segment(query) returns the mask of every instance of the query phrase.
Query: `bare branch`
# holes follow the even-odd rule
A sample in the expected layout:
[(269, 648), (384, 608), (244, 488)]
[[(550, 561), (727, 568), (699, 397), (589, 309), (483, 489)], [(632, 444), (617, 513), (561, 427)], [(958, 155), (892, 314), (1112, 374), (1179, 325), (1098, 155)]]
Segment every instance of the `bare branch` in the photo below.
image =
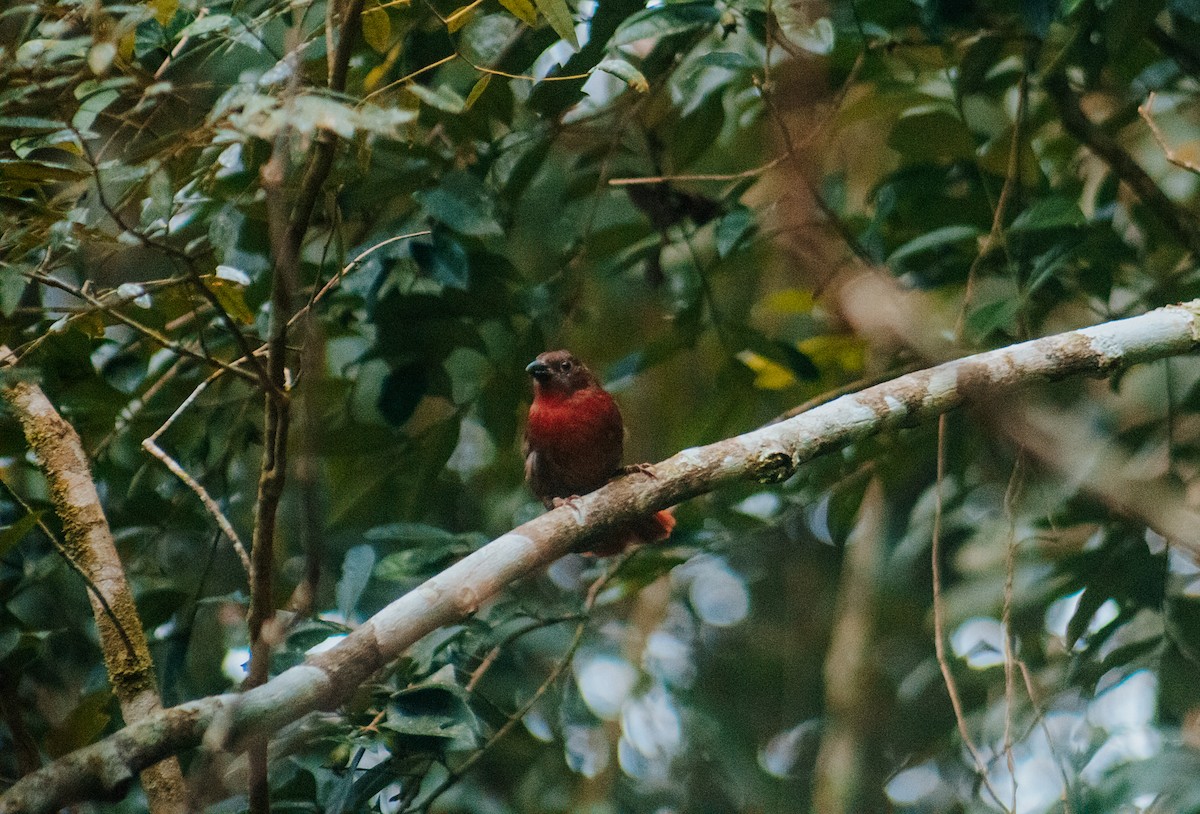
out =
[[(165, 710), (56, 761), (18, 781), (0, 799), (0, 812), (51, 812), (73, 801), (95, 798), (98, 789), (113, 797), (125, 793), (133, 772), (206, 741), (209, 748), (237, 747), (250, 735), (271, 732), (313, 710), (335, 708), (372, 675), (425, 635), (466, 617), (510, 585), (629, 520), (739, 481), (775, 482), (791, 475), (800, 464), (880, 432), (926, 422), (978, 396), (1072, 375), (1107, 376), (1132, 365), (1200, 349), (1200, 299), (1134, 317), (1038, 339), (956, 360), (836, 399), (786, 421), (705, 446), (684, 450), (655, 466), (655, 480), (633, 475), (620, 478), (564, 507), (550, 511), (491, 542), (388, 605), (335, 646), (246, 693), (211, 696)], [(1200, 539), (1173, 540), (1195, 558), (1200, 558)]]
[(159, 438), (219, 374), (218, 371), (200, 383), (152, 435), (142, 441), (143, 448), (166, 465), (168, 469), (195, 493), (215, 520), (220, 529), (230, 541), (242, 562), (251, 583), (253, 582), (253, 568), (248, 554), (240, 538), (219, 506), (199, 482), (194, 479), (186, 470), (157, 444)]
[(228, 363), (195, 350), (172, 339), (156, 330), (124, 314), (115, 307), (92, 295), (85, 290), (47, 275), (28, 272), (19, 272), (24, 276), (33, 281), (64, 291), (85, 301), (92, 307), (109, 315), (119, 322), (129, 327), (179, 356), (190, 358), (218, 368), (255, 382), (259, 381), (257, 377)]
[(1058, 106), (1063, 124), (1069, 133), (1105, 162), (1116, 176), (1123, 181), (1194, 256), (1200, 256), (1200, 225), (1192, 214), (1170, 199), (1152, 178), (1114, 138), (1090, 120), (1082, 109), (1078, 96), (1062, 73), (1046, 77), (1044, 88)]
[(1156, 94), (1152, 90), (1143, 104), (1138, 107), (1138, 113), (1148, 126), (1156, 142), (1169, 162), (1180, 168), (1196, 174), (1200, 174), (1200, 165), (1181, 157), (1178, 152), (1169, 146), (1161, 129), (1152, 116), (1152, 110)]

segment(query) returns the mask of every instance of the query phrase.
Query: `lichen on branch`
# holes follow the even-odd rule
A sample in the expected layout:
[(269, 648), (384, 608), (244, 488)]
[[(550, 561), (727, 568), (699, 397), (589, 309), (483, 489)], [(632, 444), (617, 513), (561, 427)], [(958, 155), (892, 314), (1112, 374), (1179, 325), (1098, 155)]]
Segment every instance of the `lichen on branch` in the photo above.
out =
[[(1190, 352), (1200, 347), (1196, 301), (1133, 317), (968, 356), (845, 395), (776, 424), (701, 447), (687, 449), (654, 466), (655, 478), (633, 473), (520, 526), (478, 550), (388, 605), (337, 645), (244, 694), (207, 697), (159, 712), (102, 740), (70, 754), (17, 782), (0, 799), (0, 812), (49, 812), (85, 797), (88, 788), (103, 787), (102, 767), (111, 775), (115, 765), (134, 772), (204, 741), (207, 748), (237, 748), (250, 734), (271, 732), (313, 710), (335, 708), (360, 684), (425, 635), (468, 616), (515, 581), (530, 576), (559, 557), (623, 522), (743, 479), (775, 481), (811, 459), (883, 431), (926, 422), (983, 394), (993, 399), (998, 391), (1071, 375), (1109, 375), (1128, 366)], [(1200, 546), (1188, 540), (1171, 540), (1199, 556)]]

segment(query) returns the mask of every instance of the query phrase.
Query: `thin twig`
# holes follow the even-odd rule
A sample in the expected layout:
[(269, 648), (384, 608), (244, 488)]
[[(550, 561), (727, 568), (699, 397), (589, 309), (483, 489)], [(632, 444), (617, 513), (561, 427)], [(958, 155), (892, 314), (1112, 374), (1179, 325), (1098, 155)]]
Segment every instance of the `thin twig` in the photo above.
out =
[(932, 592), (935, 655), (950, 699), (960, 736), (976, 765), (976, 770), (982, 783), (999, 807), (1005, 812), (1009, 811), (990, 781), (985, 760), (971, 738), (966, 721), (965, 712), (954, 676), (946, 654), (944, 610), (942, 592), (941, 559), (941, 526), (943, 514), (943, 488), (945, 469), (946, 416), (942, 413), (938, 420), (937, 451), (937, 468), (935, 488), (935, 509), (931, 542)]
[(136, 649), (127, 632), (106, 598), (83, 568), (74, 560), (66, 546), (57, 537), (48, 525), (16, 491), (6, 480), (0, 477), (0, 484), (13, 500), (26, 514), (35, 518), (35, 524), (70, 568), (81, 578), (87, 589), (97, 601), (108, 618), (125, 646), (127, 654), (131, 662), (137, 659)]
[(974, 294), (978, 270), (982, 263), (997, 247), (1006, 248), (1003, 235), (1008, 206), (1020, 175), (1020, 152), (1028, 94), (1028, 72), (1023, 72), (1018, 83), (1018, 98), (1009, 153), (1007, 160), (1005, 180), (995, 207), (990, 231), (981, 242), (979, 249), (969, 269), (964, 293), (955, 327), (955, 337), (961, 342), (963, 335), (967, 313)]
[(475, 752), (455, 769), (450, 771), (441, 784), (435, 788), (416, 810), (426, 813), (436, 800), (463, 777), (475, 765), (529, 713), (572, 663), (575, 654), (582, 642), (590, 613), (602, 588), (613, 578), (636, 553), (636, 550), (623, 556), (590, 586), (583, 604), (582, 617), (567, 649), (544, 680), (525, 703), (518, 708), (480, 749)]
[(607, 183), (611, 186), (625, 186), (651, 184), (670, 182), (724, 182), (740, 180), (755, 177), (777, 166), (787, 160), (790, 156), (786, 154), (776, 157), (756, 167), (738, 172), (730, 173), (686, 174), (661, 175), (646, 177), (627, 177), (610, 179)]
[(1200, 174), (1200, 166), (1190, 161), (1180, 157), (1176, 150), (1169, 146), (1163, 133), (1152, 115), (1152, 109), (1157, 92), (1151, 91), (1143, 104), (1138, 107), (1138, 113), (1150, 129), (1153, 137), (1167, 159), (1172, 165), (1196, 174)]
[(83, 289), (49, 276), (31, 272), (19, 271), (26, 278), (44, 285), (61, 290), (82, 299), (94, 308), (105, 313), (179, 356), (190, 358), (221, 369), (257, 383), (257, 377), (226, 362), (194, 350), (173, 340), (154, 329), (124, 314), (112, 306), (93, 296)]
[(141, 412), (145, 407), (146, 403), (156, 395), (171, 380), (181, 371), (186, 360), (177, 357), (173, 364), (141, 394), (126, 404), (118, 414), (113, 427), (92, 451), (93, 458), (100, 456), (108, 446)]
[(1124, 148), (1107, 132), (1090, 120), (1082, 109), (1079, 98), (1063, 74), (1052, 74), (1044, 80), (1043, 87), (1059, 108), (1062, 124), (1069, 133), (1104, 161), (1119, 179), (1124, 182), (1193, 255), (1200, 256), (1200, 224), (1193, 214), (1172, 200)]
[(122, 230), (134, 236), (143, 246), (163, 252), (184, 266), (189, 276), (205, 298), (222, 318), (244, 357), (248, 357), (258, 381), (265, 388), (270, 389), (271, 384), (262, 365), (250, 355), (249, 343), (235, 321), (216, 296), (203, 281), (193, 256), (169, 243), (154, 239), (127, 223), (117, 208), (108, 201), (102, 181), (99, 163), (81, 132), (72, 127), (73, 132), (87, 162), (91, 169), (98, 202), (104, 210)]
[(220, 529), (230, 541), (242, 562), (250, 583), (253, 584), (253, 565), (245, 547), (232, 525), (216, 502), (203, 487), (180, 465), (157, 444), (159, 438), (174, 422), (199, 396), (207, 386), (219, 376), (218, 372), (211, 375), (197, 386), (193, 391), (176, 409), (161, 427), (142, 442), (142, 446), (161, 462), (196, 494), (212, 516)]
[(510, 634), (492, 648), (472, 673), (465, 687), (468, 692), (472, 692), (489, 670), (503, 651), (524, 636), (541, 629), (570, 621), (580, 621), (580, 614), (571, 614), (562, 616), (533, 620)]
[[(365, 259), (376, 251), (390, 244), (401, 241), (431, 234), (430, 230), (422, 230), (386, 239), (377, 243), (360, 253), (324, 284), (311, 298), (307, 305), (290, 318), (288, 325), (292, 327), (318, 302), (340, 283), (343, 278)], [(265, 350), (265, 346), (259, 348), (256, 354)]]
[(1016, 660), (1011, 625), (1014, 590), (1016, 552), (1018, 547), (1015, 504), (1023, 487), (1024, 473), (1024, 453), (1018, 450), (1003, 500), (1003, 506), (1008, 525), (1008, 535), (1005, 557), (1005, 577), (1001, 624), (1004, 641), (1005, 715), (1003, 741), (1012, 790), (1012, 810), (1017, 811), (1017, 779), (1012, 737), (1012, 724), (1015, 700), (1014, 664)]
[(1063, 805), (1063, 814), (1074, 814), (1073, 809), (1069, 801), (1069, 794), (1071, 786), (1071, 779), (1066, 770), (1066, 765), (1055, 744), (1045, 719), (1046, 715), (1039, 701), (1028, 666), (1023, 659), (1017, 658), (1016, 663), (1021, 672), (1028, 697), (1035, 712), (1037, 722), (1046, 738), (1048, 747), (1053, 757), (1063, 782), (1063, 791), (1060, 801)]

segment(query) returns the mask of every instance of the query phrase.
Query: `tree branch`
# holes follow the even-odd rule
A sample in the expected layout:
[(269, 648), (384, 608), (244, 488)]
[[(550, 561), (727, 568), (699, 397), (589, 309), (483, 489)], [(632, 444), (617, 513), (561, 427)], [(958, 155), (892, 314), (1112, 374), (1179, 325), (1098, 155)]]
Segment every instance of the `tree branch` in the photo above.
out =
[[(289, 216), (285, 192), (290, 132), (285, 128), (276, 138), (272, 155), (259, 174), (267, 200), (268, 222), (273, 258), (270, 319), (266, 366), (270, 387), (265, 394), (263, 460), (258, 487), (252, 547), (252, 580), (248, 624), (251, 646), (249, 672), (245, 685), (248, 690), (263, 685), (268, 678), (274, 636), (274, 567), (278, 510), (287, 477), (287, 455), (290, 426), (290, 399), (287, 390), (286, 362), (294, 296), (299, 283), (302, 248), (318, 198), (333, 165), (337, 143), (334, 135), (323, 131), (317, 140)], [(329, 62), (328, 85), (335, 94), (344, 91), (351, 53), (358, 34), (364, 0), (345, 0), (338, 44)], [(268, 772), (268, 733), (263, 732), (249, 744), (249, 809), (252, 814), (268, 814), (270, 810)], [(291, 92), (295, 92), (302, 73), (294, 63)], [(298, 63), (298, 41), (289, 58)]]
[[(94, 484), (82, 442), (72, 426), (63, 419), (37, 384), (14, 379), (0, 386), (0, 395), (15, 415), (47, 478), (52, 501), (64, 529), (64, 554), (78, 568), (93, 589), (89, 593), (109, 680), (127, 723), (134, 724), (163, 712), (156, 677), (139, 615)], [(171, 814), (186, 812), (186, 794), (178, 760), (172, 759), (139, 767), (152, 813)], [(0, 367), (7, 368), (13, 354), (0, 346)]]
[[(204, 741), (208, 748), (234, 748), (253, 733), (271, 732), (313, 710), (335, 708), (364, 681), (428, 633), (467, 617), (513, 582), (533, 574), (567, 552), (584, 547), (621, 523), (737, 481), (777, 482), (791, 475), (800, 464), (875, 434), (925, 422), (980, 395), (1071, 375), (1110, 375), (1130, 365), (1200, 349), (1200, 299), (1126, 319), (1030, 341), (956, 360), (842, 397), (785, 421), (707, 446), (684, 450), (656, 466), (654, 480), (633, 473), (525, 524), (493, 541), (387, 606), (333, 648), (245, 693), (211, 696), (156, 713), (92, 745), (69, 754), (17, 782), (0, 799), (0, 812), (48, 812), (99, 793), (122, 796), (135, 772)], [(1181, 541), (1193, 556), (1200, 556), (1200, 543)]]
[(1114, 138), (1091, 121), (1082, 110), (1079, 98), (1064, 75), (1060, 73), (1045, 77), (1044, 87), (1059, 109), (1063, 125), (1069, 133), (1105, 162), (1116, 176), (1131, 189), (1139, 198), (1194, 256), (1200, 257), (1200, 225), (1192, 215), (1170, 199), (1150, 176)]

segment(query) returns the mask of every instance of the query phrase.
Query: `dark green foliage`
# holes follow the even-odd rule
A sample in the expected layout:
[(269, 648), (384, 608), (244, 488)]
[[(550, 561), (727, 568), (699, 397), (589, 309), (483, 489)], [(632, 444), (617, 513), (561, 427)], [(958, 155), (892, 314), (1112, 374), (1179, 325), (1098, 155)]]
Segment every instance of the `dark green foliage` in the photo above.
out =
[[(162, 340), (228, 365), (267, 336), (274, 259), (261, 173), (275, 151), (288, 160), (283, 194), (293, 206), (318, 143), (333, 139), (333, 164), (302, 242), (288, 364), (292, 398), (291, 468), (281, 514), (276, 605), (282, 609), (309, 572), (320, 573), (311, 614), (293, 621), (272, 657), (277, 672), (336, 640), (392, 600), (543, 509), (523, 488), (519, 435), (530, 388), (522, 369), (540, 351), (568, 345), (607, 382), (626, 414), (628, 461), (648, 461), (754, 428), (821, 394), (947, 355), (999, 346), (1200, 296), (1186, 227), (1197, 222), (1197, 173), (1171, 164), (1137, 109), (1156, 91), (1152, 119), (1183, 164), (1194, 164), (1200, 6), (1192, 0), (1061, 0), (734, 2), (366, 2), (344, 92), (329, 91), (324, 3), (154, 1), (146, 4), (44, 2), (0, 8), (0, 342), (21, 356), (0, 380), (36, 380), (81, 435), (149, 638), (167, 704), (233, 689), (245, 658), (247, 583), (240, 561), (195, 494), (140, 445), (194, 395), (157, 443), (207, 489), (243, 539), (250, 541), (262, 442), (262, 394), (256, 382), (163, 349)], [(1200, 629), (1193, 555), (1162, 543), (1158, 520), (1195, 492), (1200, 368), (1185, 358), (1124, 372), (1106, 384), (1070, 382), (980, 402), (944, 426), (902, 429), (818, 459), (781, 485), (739, 484), (681, 506), (672, 541), (627, 560), (588, 606), (588, 591), (613, 563), (571, 556), (424, 640), (330, 716), (285, 734), (270, 777), (279, 810), (497, 812), (795, 812), (829, 804), (831, 742), (849, 731), (857, 784), (842, 811), (998, 811), (963, 743), (932, 646), (929, 554), (937, 517), (950, 659), (969, 732), (1006, 807), (1012, 794), (1005, 743), (1017, 768), (1021, 812), (1129, 812), (1199, 810), (1195, 745)], [(0, 785), (22, 773), (21, 742), (53, 758), (121, 725), (103, 673), (86, 587), (36, 523), (62, 536), (43, 481), (10, 412), (0, 415), (0, 475), (31, 511), (0, 491), (0, 691), (18, 702), (0, 723)], [(862, 260), (917, 295), (910, 334), (842, 319), (841, 274)], [(1165, 193), (1158, 200), (1071, 125), (1064, 81), (1082, 116)], [(880, 513), (877, 558), (867, 575), (850, 573), (865, 502)], [(849, 676), (829, 673), (856, 644), (840, 626), (857, 611), (867, 627)], [(214, 811), (239, 811), (241, 788), (213, 788)], [(1006, 603), (1012, 643), (1007, 678), (1001, 621)], [(1044, 423), (1015, 426), (1024, 404)], [(1004, 555), (1015, 545), (1010, 603)], [(865, 309), (890, 318), (891, 297)]]

